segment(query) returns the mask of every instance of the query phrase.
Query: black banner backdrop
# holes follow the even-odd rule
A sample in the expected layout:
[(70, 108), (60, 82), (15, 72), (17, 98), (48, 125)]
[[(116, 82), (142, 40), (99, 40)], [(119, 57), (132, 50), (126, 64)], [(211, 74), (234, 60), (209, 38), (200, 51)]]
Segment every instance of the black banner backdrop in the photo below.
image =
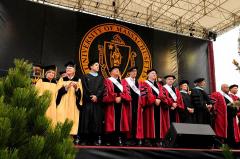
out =
[[(141, 73), (138, 75), (142, 78), (146, 77), (145, 73), (147, 69), (152, 67), (157, 69), (159, 75), (163, 76), (167, 74), (173, 74), (177, 76), (178, 80), (187, 79), (191, 81), (198, 77), (205, 77), (208, 84), (209, 79), (208, 62), (208, 41), (182, 36), (132, 24), (126, 23), (82, 13), (75, 12), (52, 7), (41, 5), (23, 0), (1, 0), (0, 7), (0, 74), (3, 74), (5, 70), (12, 66), (14, 58), (23, 58), (35, 63), (39, 63), (45, 65), (52, 64), (56, 64), (59, 70), (64, 70), (63, 64), (70, 60), (74, 60), (77, 65), (77, 70), (80, 75), (88, 71), (86, 67), (89, 60), (95, 59), (102, 61), (105, 70), (101, 70), (104, 76), (108, 76), (108, 68), (119, 64), (125, 77), (127, 68), (135, 65), (139, 67)], [(99, 33), (93, 28), (100, 28)], [(108, 24), (108, 28), (103, 28)]]

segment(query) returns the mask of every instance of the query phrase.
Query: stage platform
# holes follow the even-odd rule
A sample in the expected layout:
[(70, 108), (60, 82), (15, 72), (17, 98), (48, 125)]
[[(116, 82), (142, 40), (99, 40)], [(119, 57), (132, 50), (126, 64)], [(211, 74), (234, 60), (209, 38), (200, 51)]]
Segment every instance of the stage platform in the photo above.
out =
[[(200, 149), (178, 148), (171, 148), (149, 147), (144, 147), (114, 146), (76, 146), (77, 152), (77, 154), (76, 159), (194, 159), (224, 159), (224, 155), (220, 149)], [(234, 154), (235, 158), (240, 159), (240, 150), (232, 150), (233, 154)]]

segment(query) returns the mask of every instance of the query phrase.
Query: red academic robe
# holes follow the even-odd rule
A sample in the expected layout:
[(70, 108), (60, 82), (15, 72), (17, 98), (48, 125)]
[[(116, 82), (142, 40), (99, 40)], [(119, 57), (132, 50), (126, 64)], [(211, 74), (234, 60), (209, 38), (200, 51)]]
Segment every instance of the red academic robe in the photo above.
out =
[(156, 98), (158, 98), (161, 100), (160, 109), (160, 134), (156, 135), (158, 136), (162, 139), (164, 138), (167, 132), (170, 127), (169, 109), (162, 106), (162, 103), (167, 103), (166, 98), (164, 94), (163, 93), (163, 89), (162, 85), (158, 84), (159, 92), (159, 96), (157, 97), (153, 94), (152, 88), (145, 82), (142, 82), (138, 84), (141, 92), (141, 95), (138, 102), (138, 112), (137, 129), (136, 138), (139, 139), (147, 138), (149, 139), (153, 139), (156, 137), (155, 130), (154, 108), (154, 105)]
[[(229, 94), (229, 95), (233, 100), (234, 101), (240, 100), (240, 98), (237, 96), (233, 94)], [(238, 110), (237, 116), (240, 117), (240, 110)]]
[[(234, 130), (235, 140), (236, 142), (240, 142), (240, 134), (239, 125), (239, 121), (238, 116), (240, 115), (240, 111), (238, 110), (237, 116), (233, 119), (233, 124)], [(233, 100), (234, 101), (240, 100), (239, 99), (239, 97), (233, 94), (229, 93), (229, 95)]]
[[(183, 101), (182, 96), (179, 90), (180, 89), (175, 88), (175, 93), (177, 97), (177, 102), (176, 100), (177, 105), (176, 109), (181, 109), (179, 110), (183, 112), (185, 108)], [(167, 104), (169, 107), (170, 108), (175, 101), (174, 102), (173, 98), (169, 97), (171, 96), (167, 89), (164, 87), (163, 88), (164, 94), (166, 95), (167, 99)], [(179, 111), (176, 111), (176, 115), (175, 113), (176, 117), (174, 118), (176, 118), (176, 122), (178, 122), (179, 124), (180, 120)]]
[[(104, 92), (103, 101), (105, 104), (104, 111), (105, 109), (105, 131), (108, 133), (114, 132), (116, 130), (115, 125), (115, 112), (114, 107), (115, 99), (117, 95), (118, 94), (114, 93), (114, 85), (111, 80), (107, 79), (105, 79), (104, 82)], [(119, 94), (122, 99), (122, 103), (121, 101), (122, 107), (121, 114), (120, 127), (120, 131), (123, 132), (128, 132), (130, 129), (129, 123), (128, 119), (129, 120), (128, 116), (130, 111), (130, 106), (128, 103), (131, 101), (130, 90), (128, 87), (124, 86), (123, 88), (123, 92)]]
[(227, 106), (224, 98), (222, 94), (218, 92), (214, 92), (211, 94), (211, 98), (215, 100), (215, 104), (213, 106), (214, 112), (216, 113), (215, 115), (214, 126), (214, 130), (216, 134), (216, 136), (223, 138), (227, 138), (227, 125), (228, 127), (227, 118)]
[[(229, 93), (229, 95), (233, 100), (234, 101), (240, 100), (240, 98), (237, 96), (233, 94)], [(237, 116), (240, 117), (240, 110), (238, 110)]]
[[(128, 120), (129, 130), (129, 134), (127, 134), (128, 139), (129, 138), (131, 137), (132, 125), (132, 104), (131, 102), (132, 98), (131, 100), (127, 100), (123, 103), (127, 106), (128, 109), (126, 109), (126, 113)], [(123, 89), (127, 91), (131, 95), (130, 91), (130, 87), (128, 83), (124, 78), (122, 81), (121, 79), (121, 83), (123, 87)]]
[(229, 93), (229, 95), (233, 100), (234, 101), (240, 100), (239, 97), (233, 94)]

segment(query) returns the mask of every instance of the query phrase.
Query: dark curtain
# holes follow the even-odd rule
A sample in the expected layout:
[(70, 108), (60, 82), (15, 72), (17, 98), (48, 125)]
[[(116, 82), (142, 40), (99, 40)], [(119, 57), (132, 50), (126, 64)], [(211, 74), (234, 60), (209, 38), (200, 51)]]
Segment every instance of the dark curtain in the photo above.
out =
[(211, 41), (209, 41), (208, 44), (208, 58), (209, 72), (210, 84), (210, 88), (211, 92), (215, 92), (216, 90), (216, 86), (215, 71), (214, 56), (213, 46), (213, 42)]

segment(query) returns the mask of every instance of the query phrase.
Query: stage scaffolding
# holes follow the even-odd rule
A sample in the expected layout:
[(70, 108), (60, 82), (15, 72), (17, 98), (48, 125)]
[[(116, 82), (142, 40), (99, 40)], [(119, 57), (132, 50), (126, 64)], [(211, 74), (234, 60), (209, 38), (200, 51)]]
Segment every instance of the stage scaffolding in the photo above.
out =
[(136, 24), (154, 28), (161, 30), (189, 36), (212, 40), (216, 39), (216, 36), (221, 34), (240, 24), (240, 0), (28, 0), (43, 4), (55, 6), (80, 12), (84, 12), (97, 15), (128, 22)]

